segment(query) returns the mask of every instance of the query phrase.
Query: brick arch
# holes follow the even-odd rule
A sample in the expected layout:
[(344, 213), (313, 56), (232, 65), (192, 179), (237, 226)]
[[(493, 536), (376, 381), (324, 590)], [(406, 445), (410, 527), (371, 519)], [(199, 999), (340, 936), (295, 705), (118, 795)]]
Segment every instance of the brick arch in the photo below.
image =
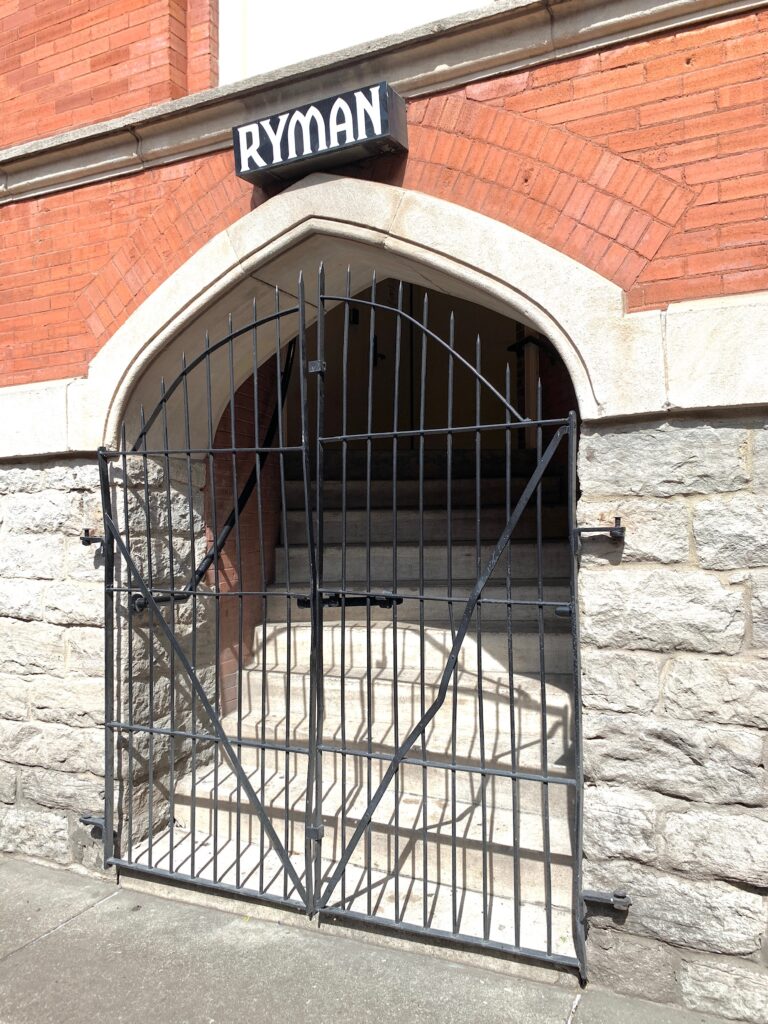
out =
[(225, 152), (195, 160), (180, 183), (156, 205), (150, 218), (139, 225), (82, 293), (78, 301), (78, 307), (99, 348), (158, 285), (220, 231), (234, 223), (265, 200), (265, 194), (236, 177), (233, 171), (231, 153)]
[(696, 198), (694, 190), (661, 173), (630, 160), (567, 129), (540, 122), (534, 118), (472, 100), (462, 92), (413, 103), (409, 109), (409, 157), (402, 185), (460, 204), (521, 230), (589, 267), (626, 290), (633, 285)]
[[(625, 290), (635, 283), (696, 196), (692, 189), (560, 127), (546, 125), (522, 114), (499, 109), (468, 98), (462, 92), (409, 104), (410, 149), (401, 185), (455, 203), (518, 229), (587, 266)], [(266, 200), (266, 195), (235, 177), (229, 151), (198, 159), (171, 193), (157, 204), (150, 220), (140, 224), (81, 295), (77, 304), (98, 349), (144, 299), (206, 241)], [(388, 183), (398, 174), (391, 162), (368, 164), (365, 174)], [(349, 168), (356, 177), (363, 172)]]

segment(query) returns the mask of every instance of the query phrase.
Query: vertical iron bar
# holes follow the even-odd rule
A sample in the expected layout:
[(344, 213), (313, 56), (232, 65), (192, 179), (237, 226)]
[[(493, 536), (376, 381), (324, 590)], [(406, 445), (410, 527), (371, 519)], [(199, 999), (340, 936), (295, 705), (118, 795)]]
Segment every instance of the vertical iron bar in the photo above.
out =
[[(210, 338), (207, 331), (205, 337), (206, 396), (211, 510), (213, 538), (219, 537), (217, 522), (217, 488), (216, 484), (215, 435), (213, 416), (212, 383)], [(217, 714), (221, 714), (221, 625), (219, 555), (213, 559), (215, 620), (214, 629), (214, 676), (215, 682), (214, 707)], [(216, 743), (213, 770), (213, 805), (211, 810), (213, 829), (213, 848), (212, 867), (214, 884), (218, 881), (218, 821), (220, 742), (217, 737)], [(197, 720), (195, 698), (193, 691), (192, 706), (193, 723)]]
[[(488, 884), (487, 782), (489, 777), (483, 772), (486, 766), (485, 745), (485, 714), (482, 670), (483, 666), (482, 651), (482, 614), (483, 598), (482, 591), (477, 603), (476, 618), (477, 658), (478, 733), (481, 771), (480, 780), (481, 812), (482, 902), (483, 938), (487, 940), (490, 936), (490, 924)], [(481, 341), (479, 333), (476, 338), (475, 355), (475, 364), (477, 373), (475, 391), (475, 416), (477, 429), (475, 433), (475, 494), (476, 516), (476, 571), (479, 579), (482, 572), (482, 552), (481, 519), (482, 496), (481, 487), (482, 441), (481, 374)]]
[[(552, 894), (549, 798), (548, 784), (545, 780), (541, 785), (542, 807), (542, 837), (543, 841), (547, 953), (552, 954)], [(541, 704), (541, 771), (544, 776), (548, 776), (548, 752), (547, 697), (544, 624), (544, 607), (539, 603), (537, 620), (538, 624)], [(538, 600), (543, 602), (544, 594), (543, 571), (542, 504), (542, 486), (540, 481), (536, 489), (536, 547)], [(542, 416), (542, 391), (540, 377), (537, 384), (537, 397), (536, 416), (538, 421), (536, 431), (536, 452), (537, 464), (541, 461), (543, 447)]]
[(314, 852), (309, 826), (314, 820), (313, 799), (317, 753), (316, 720), (314, 694), (318, 677), (322, 670), (322, 665), (318, 663), (318, 629), (323, 627), (318, 612), (319, 595), (311, 491), (311, 471), (308, 426), (308, 401), (307, 388), (308, 364), (306, 348), (306, 321), (304, 273), (300, 272), (298, 280), (299, 353), (301, 401), (301, 433), (309, 572), (309, 592), (311, 623), (311, 644), (309, 694), (310, 719), (309, 726), (305, 821), (305, 868), (306, 908), (309, 916), (313, 916), (316, 909), (313, 862)]
[[(150, 606), (147, 610), (148, 665), (148, 706), (150, 731), (148, 737), (148, 790), (147, 813), (148, 828), (147, 839), (147, 858), (149, 867), (153, 867), (154, 755), (155, 734), (154, 729), (154, 613)], [(144, 452), (142, 456), (147, 554), (147, 579), (150, 592), (154, 586), (152, 546), (151, 510), (148, 473), (147, 439), (144, 409), (143, 404), (140, 408), (140, 427)]]
[[(162, 431), (165, 460), (166, 502), (168, 522), (168, 536), (170, 600), (169, 604), (171, 627), (175, 632), (176, 613), (175, 594), (176, 588), (173, 543), (173, 519), (170, 474), (171, 474), (167, 406), (164, 378), (161, 377), (160, 385), (162, 416)], [(175, 738), (173, 734), (176, 728), (175, 709), (175, 652), (172, 646), (169, 653), (169, 698), (170, 702), (169, 719), (171, 734), (169, 741), (170, 754), (168, 771), (169, 783), (168, 787), (169, 799), (169, 871), (174, 872), (175, 812)]]
[[(128, 771), (127, 794), (128, 814), (126, 852), (128, 861), (133, 861), (133, 823), (134, 801), (134, 750), (135, 734), (133, 728), (134, 693), (133, 668), (133, 622), (134, 610), (131, 598), (134, 581), (129, 569), (125, 565), (126, 581), (129, 591), (126, 602), (127, 616), (127, 669), (128, 681), (127, 691), (129, 732), (128, 737)], [(124, 528), (127, 548), (131, 551), (131, 539), (130, 518), (128, 494), (129, 489), (125, 423), (121, 430), (121, 456), (123, 483)], [(121, 699), (123, 695), (121, 686)]]
[[(449, 325), (448, 384), (447, 409), (446, 457), (446, 558), (448, 615), (452, 644), (456, 637), (453, 598), (453, 434), (454, 376), (455, 316), (452, 310)], [(458, 893), (458, 877), (457, 788), (456, 771), (454, 767), (450, 774), (451, 806), (451, 929), (454, 934), (459, 931)], [(458, 713), (458, 668), (453, 673), (452, 695), (451, 754), (451, 764), (455, 766), (457, 757)]]
[(571, 630), (573, 685), (573, 742), (575, 750), (575, 760), (574, 769), (576, 785), (573, 795), (573, 815), (571, 821), (572, 893), (572, 913), (574, 946), (579, 965), (579, 971), (582, 982), (587, 981), (587, 957), (582, 894), (583, 814), (584, 772), (583, 762), (579, 619), (578, 586), (578, 542), (576, 515), (577, 471), (577, 420), (575, 411), (570, 411), (568, 419), (568, 528), (570, 548), (569, 572), (570, 580)]
[[(323, 600), (316, 600), (316, 674), (313, 681), (315, 708), (316, 759), (312, 825), (315, 830), (314, 851), (314, 884), (313, 891), (319, 899), (322, 878), (322, 752), (319, 746), (322, 742), (324, 722), (324, 660), (323, 637)], [(319, 588), (324, 586), (324, 412), (325, 372), (322, 368), (316, 375), (316, 465), (315, 482), (316, 548), (316, 571)], [(324, 266), (321, 262), (318, 272), (317, 287), (318, 291), (317, 298), (316, 357), (321, 368), (325, 366), (325, 275)]]
[[(235, 747), (238, 759), (242, 760), (243, 716), (243, 592), (244, 588), (243, 579), (242, 541), (240, 523), (239, 492), (237, 462), (238, 456), (237, 451), (238, 445), (235, 398), (233, 325), (231, 313), (228, 317), (228, 331), (229, 339), (227, 347), (229, 378), (229, 409), (231, 450), (230, 459), (231, 463), (235, 542), (235, 561), (237, 572), (237, 591), (236, 595), (238, 610), (237, 656), (237, 740)], [(241, 883), (242, 833), (242, 788), (238, 779), (236, 794), (235, 851), (235, 886), (239, 888)]]
[[(392, 593), (396, 595), (398, 588), (398, 507), (397, 501), (398, 465), (398, 440), (397, 435), (399, 420), (401, 347), (402, 338), (403, 284), (400, 280), (398, 287), (393, 392), (392, 489)], [(400, 821), (399, 808), (402, 783), (398, 772), (394, 779), (394, 855), (393, 859), (395, 922), (401, 922), (400, 891)], [(395, 749), (399, 744), (399, 670), (397, 641), (398, 619), (398, 605), (393, 601), (392, 610), (392, 712)]]
[[(114, 539), (107, 527), (105, 519), (103, 549), (104, 553), (105, 586), (104, 593), (105, 646), (105, 723), (115, 722), (114, 706)], [(104, 770), (104, 807), (103, 860), (106, 868), (114, 852), (114, 729), (108, 723), (105, 727)], [(112, 508), (109, 466), (104, 447), (98, 450), (98, 459), (102, 507), (107, 516), (112, 517)]]
[[(520, 792), (518, 774), (518, 746), (520, 742), (516, 725), (516, 706), (514, 668), (514, 638), (512, 614), (512, 607), (509, 603), (506, 610), (507, 624), (507, 640), (511, 769), (514, 774), (511, 783), (513, 846), (514, 940), (516, 947), (521, 945), (521, 875), (520, 852)], [(512, 431), (508, 428), (505, 434), (505, 511), (508, 519), (512, 507), (511, 484), (512, 454)], [(506, 587), (507, 602), (512, 600), (512, 544), (507, 546)], [(511, 404), (511, 379), (509, 363), (507, 364), (505, 378), (505, 396), (508, 406)], [(511, 414), (508, 407), (505, 412), (507, 424), (511, 424)]]
[[(194, 515), (194, 501), (192, 483), (191, 432), (190, 421), (189, 392), (187, 374), (186, 355), (182, 352), (182, 391), (184, 434), (184, 441), (186, 452), (187, 474), (187, 491), (189, 526), (190, 561), (192, 572), (196, 561), (196, 537)], [(191, 749), (190, 846), (190, 875), (195, 877), (196, 851), (194, 838), (196, 834), (197, 749), (196, 730), (196, 694), (193, 686), (191, 698), (191, 730), (192, 736)], [(193, 666), (197, 667), (197, 619), (198, 607), (197, 586), (192, 591), (192, 628), (191, 661)]]
[[(346, 438), (348, 428), (349, 340), (351, 283), (351, 267), (347, 266), (345, 278), (345, 294), (342, 348), (342, 429), (341, 504), (341, 554), (340, 583), (342, 596), (340, 612), (340, 702), (341, 758), (341, 839), (338, 849), (343, 850), (346, 844), (347, 778), (346, 697), (346, 601), (347, 577), (347, 470), (348, 442)], [(346, 873), (342, 876), (340, 891), (342, 907), (346, 901)]]
[[(420, 680), (420, 716), (424, 715), (426, 707), (425, 605), (423, 596), (425, 589), (424, 523), (424, 461), (427, 361), (427, 338), (426, 331), (422, 330), (420, 379), (419, 394), (419, 454), (418, 499), (419, 521), (419, 568)], [(428, 895), (428, 815), (427, 811), (428, 793), (428, 769), (422, 766), (422, 797), (421, 814), (422, 836), (422, 916), (423, 926), (428, 928), (429, 920)], [(427, 329), (429, 313), (429, 295), (426, 289), (423, 298), (422, 327)], [(421, 741), (422, 760), (426, 761), (426, 734), (422, 732)]]
[[(371, 520), (372, 435), (373, 421), (373, 378), (376, 335), (376, 297), (377, 283), (375, 269), (372, 275), (368, 357), (366, 467), (366, 592), (370, 594), (372, 583)], [(371, 635), (371, 603), (369, 598), (365, 605), (366, 617), (366, 681), (367, 751), (369, 755), (366, 761), (366, 774), (367, 800), (370, 805), (373, 790), (372, 783), (372, 734), (374, 714), (373, 699)], [(365, 861), (367, 872), (366, 899), (368, 916), (372, 915), (372, 825), (365, 830)]]

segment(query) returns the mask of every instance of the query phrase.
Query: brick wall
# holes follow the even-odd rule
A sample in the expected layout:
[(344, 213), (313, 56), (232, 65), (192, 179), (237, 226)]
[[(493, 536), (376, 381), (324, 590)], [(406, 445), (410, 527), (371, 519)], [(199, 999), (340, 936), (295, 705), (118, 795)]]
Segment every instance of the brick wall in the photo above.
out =
[[(662, 308), (672, 301), (757, 291), (768, 287), (768, 112), (763, 80), (768, 68), (768, 12), (745, 15), (474, 84), (447, 94), (409, 103), (410, 152), (407, 160), (376, 160), (346, 168), (347, 173), (384, 180), (459, 203), (508, 224), (568, 254), (625, 289), (629, 309)], [(85, 374), (91, 358), (148, 294), (207, 240), (265, 199), (233, 174), (231, 153), (225, 152), (5, 208), (0, 254), (4, 285), (0, 298), (0, 385)], [(215, 49), (212, 42), (192, 33), (197, 61)]]
[(217, 3), (212, 0), (11, 0), (0, 5), (0, 93), (3, 97), (3, 117), (0, 129), (1, 147), (50, 135), (66, 129), (103, 120), (214, 85), (217, 80)]

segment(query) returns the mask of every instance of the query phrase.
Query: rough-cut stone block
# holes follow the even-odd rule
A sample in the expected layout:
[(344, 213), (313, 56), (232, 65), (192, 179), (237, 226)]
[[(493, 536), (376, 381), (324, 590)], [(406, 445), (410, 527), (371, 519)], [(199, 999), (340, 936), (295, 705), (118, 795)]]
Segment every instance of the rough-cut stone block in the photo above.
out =
[[(65, 550), (66, 538), (59, 534), (45, 536), (44, 541), (45, 558), (35, 557), (33, 545), (37, 542), (27, 536), (5, 532), (3, 538), (3, 573), (5, 577), (23, 580), (48, 580), (64, 578), (66, 573), (65, 562)], [(84, 551), (87, 550), (77, 541), (79, 547)]]
[(751, 608), (752, 628), (752, 642), (755, 647), (768, 648), (768, 573), (756, 573), (751, 576), (752, 592)]
[(586, 856), (595, 860), (607, 860), (619, 858), (652, 862), (656, 859), (656, 830), (657, 812), (651, 798), (629, 788), (587, 787), (584, 796), (584, 848)]
[(752, 475), (755, 487), (760, 490), (768, 490), (768, 425), (759, 430), (755, 431), (753, 435)]
[(44, 769), (33, 769), (21, 768), (20, 773), (20, 795), (23, 805), (34, 804), (48, 808), (75, 812), (79, 815), (100, 810), (103, 806), (104, 784), (103, 779), (90, 774), (78, 775)]
[(664, 710), (671, 718), (690, 719), (768, 728), (768, 666), (765, 661), (740, 658), (681, 657), (670, 659), (664, 667)]
[(759, 965), (738, 964), (731, 960), (719, 963), (684, 960), (681, 966), (680, 983), (685, 1005), (694, 1010), (754, 1024), (768, 1024), (768, 971)]
[[(79, 533), (83, 524), (83, 508), (81, 495), (67, 492), (47, 490), (36, 493), (16, 493), (5, 498), (3, 502), (3, 512), (5, 525), (8, 530), (15, 533)], [(34, 552), (30, 546), (30, 556)]]
[(716, 877), (728, 880), (743, 882), (756, 887), (768, 887), (768, 816), (761, 817), (737, 809), (728, 814), (706, 810), (691, 809), (683, 813), (667, 814), (661, 839), (661, 864), (681, 873)]
[[(78, 538), (66, 538), (64, 548), (65, 573), (56, 574), (56, 581), (63, 579), (74, 581), (90, 582), (102, 588), (104, 584), (104, 556), (100, 546), (84, 546)], [(102, 523), (98, 523), (93, 527), (100, 537), (103, 532)]]
[(582, 609), (582, 640), (597, 646), (663, 651), (686, 650), (708, 653), (738, 653), (746, 630), (742, 593), (725, 585), (716, 577), (698, 571), (602, 569), (581, 571), (580, 590)]
[(597, 494), (670, 496), (677, 494), (704, 494), (741, 489), (749, 482), (746, 464), (748, 433), (741, 427), (680, 424), (674, 422), (651, 427), (633, 425), (620, 428), (583, 430), (579, 447), (579, 478), (583, 493), (590, 497)]
[(689, 559), (689, 511), (686, 504), (671, 500), (621, 498), (610, 502), (581, 500), (578, 509), (578, 522), (585, 526), (613, 526), (615, 516), (620, 516), (626, 531), (624, 542), (618, 544), (601, 535), (584, 535), (582, 547), (582, 565), (627, 562), (646, 562), (679, 563)]
[(52, 622), (65, 625), (89, 625), (96, 626), (103, 625), (104, 615), (104, 587), (96, 584), (80, 583), (69, 581), (55, 584), (46, 588), (44, 599), (46, 620)]
[(0, 718), (18, 721), (22, 721), (28, 718), (29, 704), (29, 688), (27, 680), (21, 677), (13, 675), (1, 675), (0, 680)]
[(651, 937), (682, 947), (716, 953), (748, 955), (760, 948), (765, 926), (765, 913), (762, 896), (719, 881), (698, 881), (659, 872), (650, 867), (633, 862), (615, 860), (610, 862), (585, 862), (585, 887), (605, 890), (624, 889), (630, 894), (632, 905), (622, 929), (627, 932)]
[(95, 729), (74, 729), (58, 724), (30, 722), (20, 723), (0, 720), (0, 749), (7, 761), (31, 767), (39, 767), (69, 772), (100, 774), (103, 770), (103, 731)]
[(1, 578), (0, 583), (0, 616), (30, 621), (43, 619), (43, 609), (45, 584), (36, 580), (9, 578)]
[(9, 674), (16, 673), (24, 675), (41, 674), (60, 675), (64, 673), (65, 644), (64, 642), (65, 632), (60, 626), (39, 622), (26, 622), (14, 619), (0, 618), (0, 649), (3, 653), (3, 671)]
[(70, 862), (71, 858), (69, 848), (67, 819), (59, 814), (28, 808), (10, 806), (0, 808), (0, 851), (17, 853), (65, 864)]
[(38, 679), (31, 681), (28, 688), (31, 718), (35, 720), (60, 724), (79, 728), (101, 726), (104, 721), (104, 679), (75, 679), (56, 680), (54, 685), (48, 684), (47, 680)]
[(67, 672), (70, 676), (85, 677), (95, 677), (104, 672), (104, 629), (72, 626), (65, 631), (66, 648), (67, 652)]
[(709, 803), (738, 803), (760, 807), (768, 801), (768, 779), (765, 766), (763, 737), (755, 730), (671, 720), (638, 715), (619, 715), (603, 713), (587, 713), (584, 717), (584, 738), (585, 770), (588, 778), (630, 787), (639, 787), (672, 796)]
[(762, 567), (768, 565), (768, 496), (742, 493), (727, 499), (712, 499), (700, 502), (694, 507), (693, 526), (696, 548), (700, 564), (705, 568), (723, 570), (738, 568)]
[(661, 1002), (679, 1003), (679, 992), (676, 977), (678, 954), (674, 950), (655, 941), (631, 937), (613, 929), (592, 926), (589, 930), (587, 948), (590, 981), (617, 992)]
[(0, 803), (10, 804), (15, 802), (16, 797), (16, 781), (17, 773), (15, 767), (8, 764), (0, 763)]
[(589, 708), (622, 712), (644, 712), (654, 709), (659, 699), (660, 689), (660, 662), (658, 656), (643, 653), (611, 651), (582, 647), (581, 653), (582, 683), (582, 695), (584, 706)]

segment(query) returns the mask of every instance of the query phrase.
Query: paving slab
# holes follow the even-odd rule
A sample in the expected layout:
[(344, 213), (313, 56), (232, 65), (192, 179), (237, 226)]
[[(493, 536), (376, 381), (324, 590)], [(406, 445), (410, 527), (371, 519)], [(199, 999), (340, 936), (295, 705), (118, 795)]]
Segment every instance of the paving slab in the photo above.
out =
[(0, 861), (0, 1024), (82, 1024), (87, 1021), (133, 1024), (160, 1021), (164, 1024), (255, 1024), (285, 1020), (290, 1024), (359, 1024), (366, 1021), (390, 1024), (630, 1024), (714, 1024), (715, 1018), (615, 996), (590, 988), (582, 992), (442, 959), (414, 950), (390, 948), (327, 931), (317, 931), (116, 887), (112, 883), (14, 860)]
[(20, 948), (87, 909), (116, 890), (116, 884), (79, 875), (69, 871), (39, 867), (22, 861), (3, 858), (0, 862), (0, 961), (12, 951)]

